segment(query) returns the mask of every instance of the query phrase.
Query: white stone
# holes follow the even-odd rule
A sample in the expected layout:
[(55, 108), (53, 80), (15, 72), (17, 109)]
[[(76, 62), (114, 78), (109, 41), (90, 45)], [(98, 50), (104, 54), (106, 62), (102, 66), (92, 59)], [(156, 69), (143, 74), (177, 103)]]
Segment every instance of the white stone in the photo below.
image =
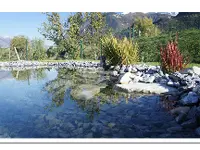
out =
[(200, 68), (196, 66), (193, 66), (192, 69), (195, 74), (200, 75)]
[(131, 80), (135, 78), (135, 75), (129, 72), (128, 72), (126, 73), (125, 74), (120, 76), (119, 81), (119, 83), (124, 84), (129, 84), (129, 82), (133, 81)]
[(126, 92), (128, 93), (135, 92), (150, 93), (159, 94), (167, 92), (173, 92), (171, 91), (176, 92), (177, 90), (177, 89), (164, 85), (163, 85), (156, 83), (136, 83), (132, 84), (116, 84), (114, 87), (115, 90)]

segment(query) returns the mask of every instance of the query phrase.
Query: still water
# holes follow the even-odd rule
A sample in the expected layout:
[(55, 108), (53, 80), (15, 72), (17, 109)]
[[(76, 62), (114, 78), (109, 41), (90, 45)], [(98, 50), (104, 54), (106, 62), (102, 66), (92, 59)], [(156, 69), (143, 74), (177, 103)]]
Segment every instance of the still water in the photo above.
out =
[[(111, 90), (107, 85), (106, 80), (108, 77), (105, 73), (85, 70), (75, 70), (63, 68), (61, 69), (40, 69), (20, 71), (6, 71), (0, 70), (0, 137), (3, 138), (152, 138), (158, 138), (195, 137), (194, 131), (183, 129), (174, 121), (174, 119), (165, 108), (163, 108), (158, 95), (146, 95), (134, 94), (130, 95), (116, 92)], [(87, 99), (80, 98), (79, 94), (83, 92), (86, 88), (92, 91), (92, 92), (100, 90), (100, 92), (91, 98)]]

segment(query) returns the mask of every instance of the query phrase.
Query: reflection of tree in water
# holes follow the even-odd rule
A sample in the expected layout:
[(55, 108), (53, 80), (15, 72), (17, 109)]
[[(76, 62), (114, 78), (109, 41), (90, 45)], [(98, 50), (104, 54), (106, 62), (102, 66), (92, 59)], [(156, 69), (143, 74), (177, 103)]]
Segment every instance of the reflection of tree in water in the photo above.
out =
[(76, 79), (76, 75), (78, 73), (74, 70), (67, 69), (61, 68), (62, 69), (58, 69), (58, 73), (57, 78), (47, 83), (46, 84), (44, 88), (48, 93), (52, 94), (52, 100), (55, 104), (57, 107), (62, 105), (64, 102), (64, 100), (66, 89), (72, 86), (73, 86), (73, 82), (77, 83), (78, 79)]
[[(91, 85), (95, 85), (100, 77), (100, 75), (98, 74), (93, 74), (95, 73), (90, 74), (89, 72), (84, 72), (84, 73), (78, 70), (72, 70), (64, 68), (60, 68), (62, 69), (58, 69), (58, 73), (57, 78), (47, 83), (46, 84), (44, 88), (49, 93), (52, 95), (52, 99), (53, 103), (48, 107), (46, 107), (50, 110), (54, 109), (51, 107), (57, 107), (61, 106), (64, 102), (64, 99), (66, 99), (70, 98), (76, 102), (81, 109), (85, 111), (90, 119), (93, 119), (94, 116), (100, 112), (100, 107), (104, 104), (109, 103), (115, 104), (119, 101), (119, 97), (122, 96), (126, 98), (128, 98), (128, 94), (114, 92), (111, 87), (101, 88), (100, 93), (96, 95), (91, 99), (87, 100), (77, 99), (71, 95), (70, 94), (71, 90), (75, 90), (79, 91), (79, 87), (84, 84)], [(66, 96), (70, 96), (68, 98), (64, 97)]]
[(33, 73), (33, 77), (38, 80), (40, 80), (46, 78), (47, 74), (46, 76), (45, 69), (41, 68), (34, 70)]
[(44, 79), (46, 76), (46, 74), (44, 69), (40, 68), (41, 69), (31, 70), (23, 70), (21, 71), (17, 70), (11, 71), (13, 77), (17, 80), (24, 80), (22, 81), (28, 80), (32, 78), (39, 80)]
[[(58, 69), (58, 73), (57, 78), (47, 83), (46, 84), (44, 88), (48, 93), (52, 94), (52, 100), (55, 105), (56, 107), (60, 106), (64, 103), (65, 95), (70, 95), (70, 91), (72, 90), (76, 90), (78, 89), (80, 85), (85, 84), (92, 84), (90, 85), (96, 84), (96, 83), (100, 76), (96, 73), (89, 73), (89, 71), (83, 72), (80, 70), (71, 69), (61, 68), (62, 69)], [(69, 97), (76, 101), (77, 104), (85, 111), (92, 113), (97, 112), (99, 111), (99, 107), (96, 107), (99, 105), (98, 100), (90, 100), (86, 101), (76, 100), (75, 98)], [(52, 109), (51, 106), (55, 106), (54, 105), (50, 105), (50, 110)], [(66, 90), (69, 89), (68, 91)]]
[(21, 71), (16, 70), (12, 71), (11, 72), (13, 77), (17, 80), (24, 80), (22, 81), (30, 79), (32, 72), (31, 70), (25, 70)]

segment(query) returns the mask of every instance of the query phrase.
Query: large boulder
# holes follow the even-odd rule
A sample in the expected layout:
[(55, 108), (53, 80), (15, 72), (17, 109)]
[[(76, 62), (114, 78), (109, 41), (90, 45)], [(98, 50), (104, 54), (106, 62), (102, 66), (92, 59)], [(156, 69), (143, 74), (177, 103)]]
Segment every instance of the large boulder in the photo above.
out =
[(150, 93), (159, 94), (169, 92), (176, 92), (177, 90), (177, 89), (156, 83), (136, 83), (132, 84), (117, 84), (113, 87), (115, 90), (124, 92), (129, 93), (133, 92)]
[(103, 86), (104, 85), (100, 86), (88, 84), (83, 84), (77, 87), (77, 88), (72, 90), (71, 92), (71, 96), (75, 99), (80, 100), (89, 100), (93, 98), (94, 96), (100, 92), (101, 88), (105, 88), (106, 86), (107, 85)]
[(135, 75), (129, 72), (126, 73), (120, 76), (119, 81), (119, 83), (124, 84), (129, 84), (132, 80), (133, 79), (135, 78)]

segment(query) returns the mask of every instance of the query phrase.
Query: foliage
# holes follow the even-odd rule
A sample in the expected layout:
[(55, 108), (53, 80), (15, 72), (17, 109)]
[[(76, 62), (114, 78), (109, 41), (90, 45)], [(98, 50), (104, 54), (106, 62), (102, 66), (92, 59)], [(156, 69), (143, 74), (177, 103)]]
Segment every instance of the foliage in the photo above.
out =
[[(80, 55), (80, 41), (82, 40), (85, 46), (89, 46), (89, 45), (93, 48), (94, 45), (98, 43), (100, 38), (104, 33), (105, 21), (104, 17), (102, 13), (98, 12), (85, 13), (77, 12), (78, 13), (74, 13), (66, 20), (68, 21), (61, 22), (59, 13), (45, 13), (47, 16), (47, 23), (43, 23), (43, 27), (39, 30), (42, 35), (49, 40), (54, 41), (57, 48), (56, 54), (57, 52), (57, 58), (78, 59)], [(93, 49), (94, 53), (97, 53), (95, 49), (97, 48)]]
[[(138, 43), (140, 48), (139, 51), (140, 61), (147, 62), (160, 62), (160, 46), (163, 46), (167, 44), (169, 40), (171, 40), (175, 38), (176, 34), (174, 33), (172, 34), (161, 34), (157, 36), (153, 37), (141, 37), (136, 40)], [(191, 30), (187, 30), (181, 31), (179, 32), (178, 45), (178, 49), (179, 47), (180, 51), (184, 57), (188, 56), (190, 61), (193, 63), (200, 63), (200, 30), (194, 29), (189, 29)]]
[(135, 23), (134, 21), (134, 25), (135, 31), (137, 36), (142, 36), (149, 37), (158, 35), (160, 32), (160, 31), (153, 23), (152, 19), (150, 19), (146, 17), (142, 18), (136, 18)]
[(10, 59), (9, 58), (9, 53), (10, 49), (8, 48), (0, 48), (0, 60), (3, 61)]
[[(14, 50), (14, 48), (15, 46), (19, 55), (20, 59), (24, 59), (25, 61), (26, 57), (26, 47), (27, 41), (28, 39), (24, 36), (15, 36), (11, 41), (10, 47), (11, 49), (12, 56), (16, 57), (12, 59), (16, 59), (17, 58)], [(31, 52), (32, 51), (28, 51), (28, 58), (31, 58), (32, 54), (31, 56)], [(28, 49), (30, 50), (30, 43), (28, 40)]]
[(160, 49), (161, 63), (161, 67), (164, 73), (165, 72), (173, 72), (182, 70), (188, 63), (188, 59), (186, 62), (183, 58), (183, 57), (180, 52), (178, 48), (178, 47), (177, 36), (175, 41), (169, 41), (166, 47), (165, 48), (161, 47)]
[(46, 58), (46, 50), (44, 45), (44, 41), (40, 39), (34, 38), (36, 39), (32, 40), (31, 44), (32, 52), (32, 59), (35, 60), (41, 60)]
[(102, 47), (105, 54), (105, 55), (110, 63), (110, 64), (114, 65), (119, 64), (126, 64), (126, 65), (134, 63), (138, 61), (138, 52), (139, 48), (137, 42), (136, 43), (132, 43), (132, 41), (125, 38), (121, 40), (116, 39), (116, 38), (112, 36), (110, 37), (106, 37), (102, 38)]
[(62, 57), (63, 57), (70, 54), (68, 53), (71, 53), (71, 46), (69, 46), (69, 44), (73, 45), (74, 44), (71, 40), (67, 38), (68, 30), (69, 26), (68, 22), (66, 22), (62, 23), (60, 17), (59, 13), (52, 12), (54, 13), (45, 13), (47, 17), (47, 23), (45, 22), (43, 23), (42, 28), (39, 29), (39, 32), (48, 40), (49, 40), (53, 41), (58, 48), (56, 49), (58, 50), (57, 53), (62, 55), (59, 56)]

